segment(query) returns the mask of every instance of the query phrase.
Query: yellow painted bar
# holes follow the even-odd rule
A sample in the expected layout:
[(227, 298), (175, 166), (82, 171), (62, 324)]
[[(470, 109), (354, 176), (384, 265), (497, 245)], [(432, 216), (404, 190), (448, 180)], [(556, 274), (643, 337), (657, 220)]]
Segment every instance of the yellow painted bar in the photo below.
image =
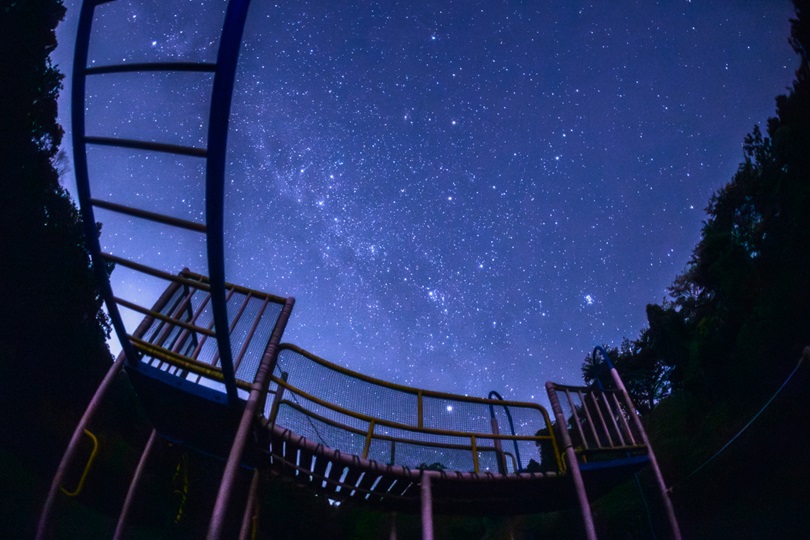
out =
[(99, 443), (97, 437), (86, 428), (83, 433), (90, 438), (93, 444), (93, 448), (75, 490), (71, 491), (66, 490), (64, 487), (60, 487), (61, 492), (70, 497), (74, 497), (80, 494), (84, 486), (85, 482), (99, 449)]
[(362, 456), (364, 459), (368, 458), (368, 455), (373, 434), (375, 425), (375, 421), (373, 419), (369, 424), (369, 426), (366, 437), (362, 454)]
[(423, 426), (423, 394), (422, 390), (418, 390), (417, 395), (417, 426), (422, 429)]
[[(224, 382), (224, 376), (219, 368), (170, 351), (153, 345), (133, 336), (130, 336), (134, 346), (143, 353), (172, 365), (194, 373), (220, 382)], [(245, 390), (250, 390), (250, 383), (237, 379), (236, 386)]]
[(476, 437), (473, 435), (470, 436), (471, 444), (471, 448), (474, 470), (475, 473), (478, 473), (480, 469), (479, 464)]

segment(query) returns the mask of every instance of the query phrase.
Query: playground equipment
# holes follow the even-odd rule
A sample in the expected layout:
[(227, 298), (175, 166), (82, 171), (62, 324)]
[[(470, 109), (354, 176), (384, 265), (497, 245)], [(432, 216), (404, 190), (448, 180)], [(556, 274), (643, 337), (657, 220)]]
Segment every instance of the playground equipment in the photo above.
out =
[[(113, 536), (125, 537), (152, 452), (161, 440), (225, 461), (210, 514), (209, 539), (238, 536), (248, 538), (255, 523), (259, 481), (272, 476), (284, 477), (335, 502), (350, 501), (388, 511), (422, 513), (423, 538), (432, 538), (432, 513), (532, 513), (578, 506), (587, 538), (597, 537), (589, 503), (644, 466), (653, 467), (674, 538), (681, 536), (656, 460), (635, 410), (615, 369), (609, 365), (613, 384), (609, 389), (546, 384), (554, 418), (541, 405), (502, 400), (496, 392), (485, 399), (401, 386), (352, 372), (281, 340), (295, 301), (226, 282), (223, 236), (223, 201), (229, 110), (239, 45), (249, 2), (232, 0), (227, 3), (215, 62), (163, 62), (87, 65), (91, 31), (96, 12), (120, 2), (87, 0), (82, 7), (76, 43), (72, 104), (74, 162), (89, 250), (122, 351), (98, 389), (75, 432), (54, 479), (38, 526), (38, 539), (52, 535), (61, 487), (77, 459), (80, 444), (118, 374), (124, 369), (153, 427), (129, 482)], [(194, 147), (86, 132), (87, 79), (125, 74), (135, 77), (158, 72), (166, 74), (203, 74), (211, 90), (206, 146)], [(93, 197), (88, 164), (88, 148), (111, 147), (137, 155), (156, 153), (203, 162), (205, 180), (205, 223)], [(185, 268), (178, 272), (134, 260), (130, 254), (103, 250), (96, 231), (96, 208), (170, 231), (181, 230), (204, 239), (208, 276)], [(161, 294), (149, 308), (115, 293), (107, 275), (110, 262), (127, 276), (148, 281)], [(126, 323), (122, 311), (142, 317), (138, 325)], [(246, 470), (254, 472), (248, 486), (242, 480)]]

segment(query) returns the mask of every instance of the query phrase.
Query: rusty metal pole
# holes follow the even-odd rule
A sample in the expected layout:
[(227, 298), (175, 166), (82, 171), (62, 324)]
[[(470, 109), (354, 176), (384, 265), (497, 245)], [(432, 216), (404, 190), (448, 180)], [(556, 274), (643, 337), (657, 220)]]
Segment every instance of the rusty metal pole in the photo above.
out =
[(395, 512), (391, 514), (390, 531), (389, 536), (389, 540), (397, 540), (397, 522), (396, 518), (397, 516)]
[(672, 534), (673, 540), (681, 540), (681, 533), (672, 502), (668, 494), (668, 490), (661, 471), (651, 445), (641, 421), (622, 381), (616, 369), (611, 362), (610, 369), (611, 377), (618, 388), (621, 392), (629, 413), (638, 431), (647, 450), (648, 457), (655, 476)]
[(285, 303), (269, 341), (258, 369), (230, 451), (218, 492), (207, 536), (208, 540), (218, 540), (223, 537), (225, 521), (239, 470), (243, 453), (252, 430), (253, 424), (261, 406), (264, 402), (265, 396), (276, 361), (282, 334), (290, 316), (294, 303), (294, 298), (288, 298)]
[(597, 537), (593, 518), (584, 483), (571, 439), (566, 426), (567, 425), (553, 383), (547, 381), (546, 386), (547, 392), (552, 409), (554, 411), (557, 428), (563, 447), (568, 468), (571, 475), (580, 508), (587, 540), (596, 540)]
[(433, 540), (433, 518), (432, 505), (431, 478), (429, 472), (422, 470), (420, 489), (421, 499), (421, 507), (422, 537), (423, 540)]
[(148, 459), (151, 454), (157, 435), (157, 431), (153, 429), (140, 458), (129, 487), (114, 533), (113, 540), (119, 540), (124, 538), (128, 519), (135, 495), (141, 480)]
[(100, 407), (101, 403), (116, 377), (123, 367), (126, 356), (122, 351), (110, 368), (95, 393), (77, 426), (54, 476), (40, 518), (35, 539), (42, 540), (48, 537), (48, 527), (56, 497), (69, 465), (73, 460), (77, 451), (79, 442), (90, 421)]
[(241, 540), (246, 540), (252, 538), (258, 523), (258, 490), (260, 474), (258, 469), (254, 469), (249, 492), (247, 505), (244, 513), (239, 538)]
[[(56, 496), (69, 466), (75, 456), (80, 438), (100, 407), (102, 402), (113, 383), (126, 362), (134, 364), (139, 359), (127, 357), (126, 347), (118, 356), (99, 385), (86, 410), (76, 427), (53, 479), (41, 514), (36, 535), (37, 540), (47, 538), (47, 531)], [(180, 287), (179, 283), (171, 282), (154, 304), (153, 311), (160, 311)], [(147, 316), (140, 322), (133, 335), (137, 337), (143, 336), (154, 321), (153, 316)]]

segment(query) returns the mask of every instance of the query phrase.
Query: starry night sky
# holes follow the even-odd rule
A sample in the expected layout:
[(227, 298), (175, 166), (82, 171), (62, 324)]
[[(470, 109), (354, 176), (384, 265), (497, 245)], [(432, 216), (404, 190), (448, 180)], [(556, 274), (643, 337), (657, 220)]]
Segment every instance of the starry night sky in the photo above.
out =
[[(774, 98), (790, 84), (797, 61), (787, 42), (792, 7), (789, 0), (670, 1), (404, 2), (301, 1), (280, 3), (254, 0), (245, 32), (232, 114), (226, 199), (227, 280), (298, 299), (285, 339), (341, 365), (387, 380), (483, 397), (493, 388), (509, 399), (541, 399), (545, 379), (578, 384), (580, 363), (596, 343), (618, 346), (623, 337), (636, 338), (645, 323), (645, 305), (661, 301), (676, 274), (682, 271), (698, 238), (709, 195), (729, 180), (742, 159), (742, 137), (774, 112)], [(88, 133), (204, 146), (210, 74), (99, 75), (88, 82)], [(98, 7), (92, 65), (153, 60), (214, 60), (224, 2), (120, 1)], [(202, 161), (98, 147), (89, 152), (94, 196), (190, 219), (203, 220)], [(183, 265), (206, 274), (203, 244), (193, 233), (163, 236), (148, 226), (98, 210), (104, 248), (176, 273)], [(79, 2), (67, 0), (68, 19), (60, 28), (55, 62), (69, 72)], [(118, 295), (150, 305), (160, 291), (116, 269), (112, 285)], [(69, 132), (69, 77), (61, 101), (61, 122)]]

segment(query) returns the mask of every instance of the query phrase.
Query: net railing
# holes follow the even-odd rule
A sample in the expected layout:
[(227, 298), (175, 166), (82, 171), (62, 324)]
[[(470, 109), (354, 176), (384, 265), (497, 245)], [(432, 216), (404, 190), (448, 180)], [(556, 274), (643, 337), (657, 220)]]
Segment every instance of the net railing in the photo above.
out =
[(565, 419), (572, 443), (577, 453), (585, 459), (594, 459), (601, 454), (610, 456), (622, 451), (632, 452), (645, 450), (642, 436), (633, 417), (637, 412), (629, 407), (620, 389), (600, 389), (593, 387), (568, 386), (551, 383), (548, 391), (555, 393)]
[[(222, 373), (211, 300), (211, 287), (206, 277), (184, 269), (178, 276), (166, 276), (168, 285), (161, 300), (150, 309), (134, 305), (125, 305), (145, 315), (144, 322), (133, 335), (128, 336), (145, 364), (198, 384), (224, 391), (224, 378)], [(283, 298), (236, 285), (226, 284), (228, 323), (237, 386), (244, 397), (254, 379), (266, 347), (284, 304)]]
[[(556, 440), (547, 411), (539, 404), (470, 397), (408, 387), (387, 382), (347, 370), (290, 344), (283, 344), (280, 349), (264, 412), (264, 423), (287, 429), (315, 443), (387, 465), (478, 473), (557, 472), (561, 470)], [(508, 422), (507, 409), (512, 421)]]

